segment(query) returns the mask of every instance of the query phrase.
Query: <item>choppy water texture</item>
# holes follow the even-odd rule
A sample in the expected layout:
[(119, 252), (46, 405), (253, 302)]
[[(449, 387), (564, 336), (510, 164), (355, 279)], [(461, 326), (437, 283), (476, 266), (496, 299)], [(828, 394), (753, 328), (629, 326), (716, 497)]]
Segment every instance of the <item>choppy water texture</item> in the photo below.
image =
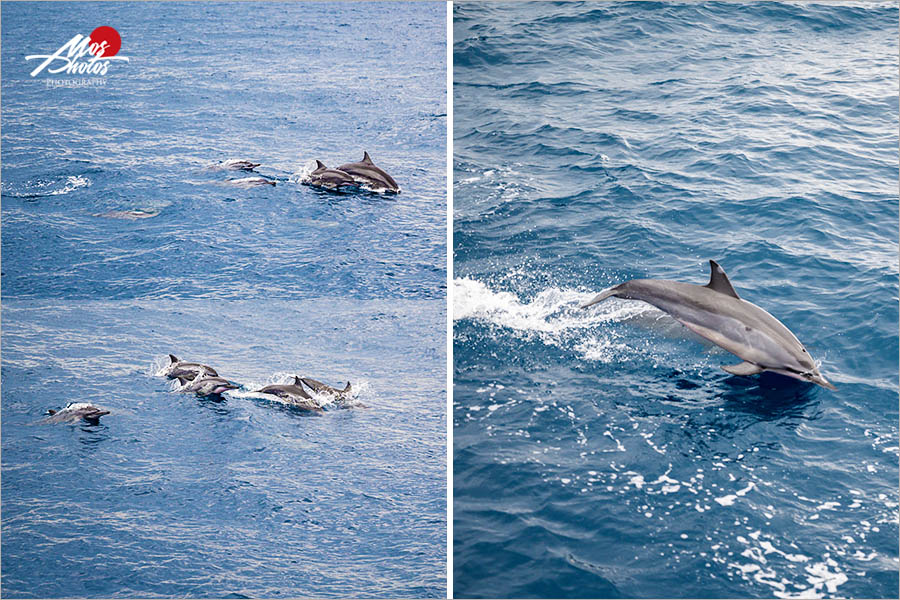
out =
[[(444, 4), (127, 3), (13, 4), (2, 6), (2, 270), (3, 316), (2, 409), (2, 592), (4, 597), (444, 596), (445, 592), (446, 54)], [(336, 385), (351, 380), (366, 408), (330, 409), (314, 418), (242, 391), (215, 402), (172, 391), (169, 382), (153, 373), (168, 352), (212, 365), (224, 376), (253, 389), (295, 372)], [(88, 34), (102, 24), (118, 29), (129, 64), (112, 64), (102, 86), (48, 88), (45, 73), (32, 80), (26, 54), (51, 53), (77, 33)], [(315, 158), (332, 165), (359, 160), (365, 150), (402, 185), (401, 195), (329, 194), (297, 183)], [(39, 425), (45, 410), (87, 400), (112, 411), (99, 424)], [(257, 174), (208, 169), (209, 165), (236, 157), (261, 163)], [(269, 177), (277, 186), (245, 187), (228, 181), (249, 176)]]
[[(454, 231), (454, 591), (462, 597), (897, 597), (898, 591), (897, 232), (898, 228), (897, 4), (639, 3), (456, 4), (454, 15)], [(614, 299), (583, 312), (575, 307), (612, 283), (643, 276), (705, 284), (709, 258), (719, 260), (742, 296), (768, 310), (795, 331), (839, 390), (833, 393), (774, 375), (733, 378), (719, 369), (736, 358), (687, 334), (674, 320), (643, 303)]]

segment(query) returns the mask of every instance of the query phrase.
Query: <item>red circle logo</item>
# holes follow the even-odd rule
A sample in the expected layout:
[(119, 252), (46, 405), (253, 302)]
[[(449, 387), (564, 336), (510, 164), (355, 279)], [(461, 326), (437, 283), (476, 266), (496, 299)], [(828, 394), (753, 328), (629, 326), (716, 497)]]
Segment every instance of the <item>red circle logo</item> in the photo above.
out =
[(89, 36), (91, 45), (97, 44), (98, 51), (102, 47), (104, 42), (106, 43), (105, 47), (102, 51), (102, 55), (107, 57), (116, 55), (121, 47), (121, 38), (119, 34), (114, 28), (107, 26), (100, 26), (93, 31)]

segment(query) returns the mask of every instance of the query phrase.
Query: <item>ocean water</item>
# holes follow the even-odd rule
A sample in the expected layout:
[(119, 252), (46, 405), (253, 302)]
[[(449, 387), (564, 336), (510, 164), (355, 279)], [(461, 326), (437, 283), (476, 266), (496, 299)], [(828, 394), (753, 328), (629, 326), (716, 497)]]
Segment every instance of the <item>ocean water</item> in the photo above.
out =
[[(445, 7), (440, 3), (161, 3), (15, 3), (2, 6), (2, 593), (4, 597), (443, 597), (446, 589), (446, 32)], [(79, 77), (30, 73), (37, 64), (24, 56), (52, 53), (77, 33), (86, 35), (103, 24), (121, 33), (124, 61), (111, 64), (106, 75), (61, 88), (47, 81)], [(401, 195), (331, 194), (298, 183), (316, 158), (332, 166), (361, 159), (364, 150), (401, 184)], [(296, 373), (337, 385), (350, 380), (357, 391), (353, 408), (332, 407), (312, 417), (248, 392)], [(167, 353), (209, 364), (245, 388), (218, 401), (179, 392), (157, 372)], [(88, 401), (112, 411), (97, 424), (41, 424), (47, 409)], [(217, 170), (209, 166), (234, 157), (262, 163), (255, 173)], [(261, 176), (277, 184), (247, 187), (231, 180)]]
[[(898, 597), (898, 8), (896, 3), (454, 3), (454, 593), (460, 597)], [(613, 299), (584, 312), (576, 307), (611, 284), (642, 277), (706, 284), (709, 258), (719, 261), (742, 296), (778, 317), (804, 342), (837, 392), (774, 375), (732, 377), (719, 368), (739, 361), (734, 356), (691, 335), (669, 316), (641, 302)]]

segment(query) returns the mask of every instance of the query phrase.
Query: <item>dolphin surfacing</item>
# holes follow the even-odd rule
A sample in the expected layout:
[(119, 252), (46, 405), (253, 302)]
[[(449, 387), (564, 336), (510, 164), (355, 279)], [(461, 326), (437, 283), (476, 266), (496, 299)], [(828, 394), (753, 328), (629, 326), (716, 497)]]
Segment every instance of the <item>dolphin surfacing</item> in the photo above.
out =
[(316, 160), (316, 169), (309, 174), (303, 183), (316, 187), (319, 187), (335, 191), (348, 187), (356, 187), (358, 184), (351, 175), (339, 169), (330, 169), (323, 163), (319, 160)]
[(203, 397), (210, 396), (220, 396), (223, 392), (240, 388), (240, 386), (229, 381), (221, 377), (211, 375), (201, 372), (192, 378), (188, 375), (180, 375), (176, 377), (182, 386), (181, 391), (194, 392), (199, 396)]
[(342, 390), (335, 388), (311, 378), (304, 377), (299, 379), (304, 385), (317, 394), (324, 394), (333, 396), (340, 399), (346, 399), (351, 392), (351, 385), (349, 381)]
[(211, 376), (218, 376), (216, 370), (209, 366), (204, 364), (179, 360), (176, 356), (169, 354), (168, 356), (170, 363), (162, 372), (167, 378), (174, 379), (186, 376), (188, 380), (192, 380), (198, 376), (208, 375)]
[(357, 183), (368, 186), (373, 189), (379, 189), (389, 193), (400, 193), (400, 187), (390, 175), (374, 163), (366, 151), (364, 151), (364, 156), (362, 160), (358, 162), (341, 165), (337, 169), (350, 175)]
[(59, 410), (50, 409), (46, 412), (49, 416), (44, 419), (41, 423), (71, 423), (83, 420), (93, 425), (99, 424), (100, 417), (111, 413), (110, 411), (97, 407), (90, 403), (84, 403), (70, 402), (67, 406)]
[(322, 412), (322, 409), (303, 387), (301, 378), (295, 375), (291, 384), (282, 384), (268, 385), (257, 391), (259, 393), (273, 395), (279, 397), (286, 403), (301, 410), (316, 412)]
[(723, 367), (730, 374), (747, 376), (770, 371), (819, 385), (831, 390), (837, 389), (821, 375), (814, 361), (805, 348), (788, 328), (765, 310), (739, 297), (724, 271), (715, 261), (710, 260), (711, 275), (709, 283), (704, 286), (665, 280), (645, 279), (631, 280), (609, 288), (581, 307), (585, 309), (612, 296), (644, 301), (667, 313), (694, 332), (744, 360), (739, 364)]

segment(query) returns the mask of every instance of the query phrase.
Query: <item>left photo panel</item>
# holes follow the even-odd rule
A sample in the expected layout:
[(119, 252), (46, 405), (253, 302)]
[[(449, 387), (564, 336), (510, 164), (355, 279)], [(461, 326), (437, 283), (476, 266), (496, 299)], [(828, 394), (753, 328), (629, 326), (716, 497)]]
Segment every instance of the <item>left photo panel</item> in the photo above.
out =
[(113, 597), (445, 597), (447, 593), (446, 337), (447, 251), (447, 11), (444, 3), (13, 3), (2, 4), (2, 383), (2, 596), (6, 598)]

